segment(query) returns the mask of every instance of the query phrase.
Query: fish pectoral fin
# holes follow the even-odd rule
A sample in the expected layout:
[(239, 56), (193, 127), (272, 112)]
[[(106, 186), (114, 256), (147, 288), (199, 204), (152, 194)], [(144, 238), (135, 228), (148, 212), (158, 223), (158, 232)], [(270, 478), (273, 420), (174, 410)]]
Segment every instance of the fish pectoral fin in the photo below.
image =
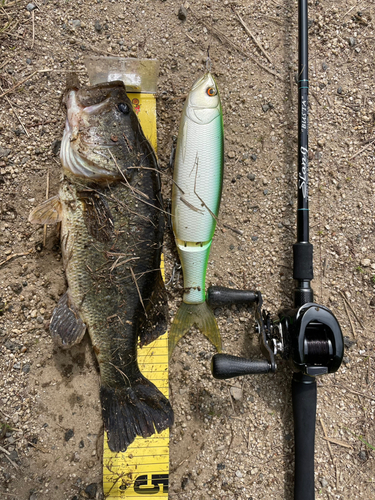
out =
[(220, 334), (214, 314), (206, 302), (198, 304), (188, 304), (183, 302), (177, 312), (173, 320), (169, 334), (168, 349), (169, 358), (171, 358), (174, 349), (179, 340), (185, 335), (192, 326), (196, 326), (200, 330), (220, 353), (222, 344)]
[(86, 325), (81, 319), (75, 306), (70, 302), (68, 290), (60, 299), (56, 307), (53, 312), (49, 328), (52, 338), (56, 344), (65, 349), (69, 348), (81, 341), (86, 331)]
[(28, 219), (30, 223), (37, 224), (54, 224), (62, 220), (62, 205), (58, 194), (42, 203), (35, 208), (31, 211)]
[(168, 300), (165, 287), (160, 270), (158, 270), (154, 288), (149, 299), (145, 300), (145, 311), (143, 311), (143, 316), (140, 321), (139, 334), (141, 347), (150, 343), (165, 333), (168, 325)]

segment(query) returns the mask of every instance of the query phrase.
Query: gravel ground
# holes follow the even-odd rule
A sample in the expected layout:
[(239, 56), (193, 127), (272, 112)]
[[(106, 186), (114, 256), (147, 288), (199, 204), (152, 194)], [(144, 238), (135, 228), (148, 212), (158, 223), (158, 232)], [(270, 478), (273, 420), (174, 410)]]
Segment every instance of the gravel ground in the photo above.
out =
[[(53, 307), (66, 288), (57, 231), (49, 226), (43, 246), (43, 228), (34, 228), (26, 221), (31, 208), (45, 199), (48, 180), (50, 196), (56, 194), (60, 175), (58, 148), (65, 121), (61, 98), (68, 72), (77, 70), (83, 84), (88, 82), (83, 60), (86, 55), (113, 55), (158, 59), (161, 66), (157, 99), (159, 158), (167, 173), (173, 134), (177, 135), (183, 101), (194, 80), (203, 73), (208, 46), (222, 99), (225, 128), (225, 172), (221, 211), (208, 268), (207, 284), (262, 290), (265, 306), (273, 312), (291, 304), (293, 286), (291, 245), (295, 242), (297, 98), (297, 3), (290, 0), (221, 2), (193, 0), (184, 6), (171, 0), (110, 1), (98, 0), (18, 2), (3, 0), (0, 11), (0, 81), (1, 87), (0, 162), (0, 498), (21, 500), (101, 498), (102, 431), (98, 390), (98, 369), (88, 339), (67, 353), (55, 350), (47, 331)], [(375, 106), (374, 73), (375, 8), (372, 0), (309, 1), (310, 37), (310, 152), (311, 238), (314, 245), (315, 299), (333, 309), (347, 338), (344, 362), (338, 373), (319, 378), (316, 447), (316, 499), (375, 499), (374, 474), (375, 353), (374, 349), (375, 259), (373, 204), (375, 171)], [(183, 339), (175, 350), (170, 371), (171, 398), (176, 421), (171, 434), (170, 499), (292, 499), (293, 482), (293, 433), (289, 366), (281, 361), (276, 374), (216, 382), (210, 374), (211, 345), (195, 330)], [(227, 353), (246, 355), (258, 349), (250, 309), (233, 307), (215, 310)], [(169, 231), (165, 237), (166, 272), (168, 282), (177, 257)], [(178, 276), (168, 287), (172, 315), (181, 299), (182, 280)], [(171, 184), (165, 176), (164, 200), (170, 201)], [(245, 31), (236, 12), (254, 36)]]

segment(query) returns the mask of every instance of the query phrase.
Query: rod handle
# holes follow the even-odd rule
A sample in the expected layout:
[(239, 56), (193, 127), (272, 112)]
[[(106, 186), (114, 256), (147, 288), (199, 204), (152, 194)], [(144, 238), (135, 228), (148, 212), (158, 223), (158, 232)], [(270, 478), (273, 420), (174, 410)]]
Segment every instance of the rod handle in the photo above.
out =
[(244, 375), (269, 373), (271, 370), (271, 364), (266, 360), (252, 360), (227, 354), (217, 354), (212, 357), (211, 370), (215, 379), (226, 379)]
[(315, 378), (298, 373), (293, 375), (292, 388), (292, 396), (295, 436), (295, 475), (294, 500), (315, 500), (314, 474), (314, 450), (317, 396), (317, 387)]
[(219, 307), (227, 305), (236, 304), (248, 304), (256, 302), (259, 300), (258, 293), (253, 291), (247, 290), (241, 290), (233, 289), (225, 287), (217, 286), (210, 286), (207, 291), (207, 300), (208, 304), (212, 307)]

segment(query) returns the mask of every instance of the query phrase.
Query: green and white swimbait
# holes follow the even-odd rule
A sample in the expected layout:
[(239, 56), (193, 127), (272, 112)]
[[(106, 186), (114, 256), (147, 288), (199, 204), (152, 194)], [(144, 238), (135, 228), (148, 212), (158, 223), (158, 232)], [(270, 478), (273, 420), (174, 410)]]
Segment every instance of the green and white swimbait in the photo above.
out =
[(210, 340), (217, 350), (221, 351), (221, 338), (213, 312), (206, 303), (205, 282), (207, 265), (221, 199), (223, 175), (223, 145), (224, 141), (222, 111), (219, 93), (214, 79), (209, 71), (195, 82), (184, 105), (178, 137), (174, 171), (172, 201), (172, 220), (175, 239), (183, 271), (184, 285), (183, 301), (172, 323), (169, 339), (169, 355), (171, 355), (176, 344), (193, 324)]

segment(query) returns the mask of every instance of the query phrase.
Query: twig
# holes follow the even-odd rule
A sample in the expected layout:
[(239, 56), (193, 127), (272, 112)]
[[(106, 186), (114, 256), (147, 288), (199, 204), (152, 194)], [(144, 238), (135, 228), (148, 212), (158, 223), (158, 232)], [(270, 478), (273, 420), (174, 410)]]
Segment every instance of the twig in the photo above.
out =
[(137, 289), (137, 290), (140, 300), (141, 303), (147, 317), (147, 315), (146, 309), (143, 302), (143, 301), (138, 284), (133, 270), (132, 267), (130, 267), (131, 275)]
[(32, 50), (34, 45), (35, 39), (35, 18), (34, 11), (33, 9), (31, 13), (32, 17), (32, 41), (31, 48)]
[[(325, 426), (322, 419), (320, 419), (320, 421), (323, 431), (325, 439), (326, 438), (328, 437)], [(329, 441), (326, 443), (328, 444), (328, 448), (330, 453), (331, 459), (334, 460), (334, 458), (331, 446)]]
[(244, 22), (240, 15), (237, 13), (233, 6), (231, 8), (234, 13), (245, 30), (252, 39), (256, 45), (266, 58), (271, 64), (275, 64), (273, 62), (261, 45), (256, 39), (252, 32), (250, 30)]
[(228, 392), (230, 401), (232, 408), (232, 409), (235, 414), (235, 410), (232, 398), (229, 387), (228, 389)]
[(195, 42), (194, 38), (189, 35), (186, 33), (185, 34), (194, 44)]
[(6, 66), (10, 61), (11, 63), (11, 59), (9, 59), (5, 60), (0, 66), (0, 70), (1, 69)]
[(221, 224), (226, 228), (236, 233), (236, 234), (243, 235), (243, 231), (240, 230), (232, 227), (227, 224), (223, 224), (225, 223)]
[(362, 328), (363, 330), (364, 328), (364, 326), (362, 322), (357, 315), (353, 309), (351, 305), (347, 300), (344, 294), (340, 291), (340, 293), (343, 298), (346, 302), (353, 314)]
[(241, 49), (238, 45), (231, 41), (226, 35), (216, 28), (215, 28), (208, 23), (202, 18), (200, 18), (190, 9), (195, 19), (206, 27), (207, 30), (215, 34), (218, 39), (223, 43), (227, 44), (237, 51), (242, 55), (252, 61), (265, 71), (271, 74), (282, 81), (285, 81), (281, 76), (274, 71), (261, 64), (257, 59)]
[(35, 444), (31, 442), (28, 442), (28, 446), (29, 445), (33, 447), (39, 451), (41, 451), (43, 453), (48, 453), (48, 452), (39, 447)]
[(349, 314), (348, 308), (347, 307), (345, 299), (344, 302), (344, 307), (346, 312), (352, 329), (353, 337), (355, 338), (357, 337), (356, 334), (353, 323)]
[(375, 401), (375, 397), (372, 397), (365, 394), (364, 393), (353, 390), (341, 384), (335, 383), (337, 384), (332, 384), (335, 386), (343, 389), (347, 391), (356, 395), (358, 395), (370, 400)]
[[(21, 120), (17, 114), (11, 102), (7, 96), (5, 96), (5, 98), (10, 106), (12, 110), (20, 124), (27, 136), (27, 137), (31, 137), (30, 136), (27, 130), (23, 124)], [(3, 90), (1, 86), (0, 85), (0, 89), (3, 93)]]
[(324, 439), (329, 442), (347, 448), (352, 449), (352, 446), (337, 439), (324, 436), (323, 439)]
[[(50, 173), (48, 168), (47, 174), (47, 178), (46, 193), (46, 200), (48, 200), (49, 196), (49, 191), (50, 177)], [(46, 245), (47, 229), (47, 224), (44, 224), (43, 233), (43, 247), (47, 246)]]
[(8, 256), (5, 260), (1, 261), (0, 262), (0, 267), (4, 265), (11, 260), (11, 259), (20, 257), (28, 255), (34, 250), (32, 249), (31, 248), (28, 252), (24, 253), (13, 254)]
[(19, 468), (10, 458), (8, 455), (5, 455), (5, 457), (13, 466), (17, 471)]
[(55, 69), (45, 68), (47, 69), (43, 69), (37, 70), (32, 73), (23, 80), (1, 94), (0, 97), (1, 98), (17, 89), (20, 86), (37, 74), (40, 73), (54, 72), (59, 73), (75, 73), (80, 74), (84, 72), (80, 71), (72, 70), (59, 69)]
[(10, 453), (4, 448), (0, 446), (0, 451), (6, 454), (6, 455), (10, 455)]
[(349, 161), (353, 159), (358, 155), (365, 151), (366, 150), (375, 142), (375, 138), (372, 140), (364, 147), (355, 154), (349, 158)]

